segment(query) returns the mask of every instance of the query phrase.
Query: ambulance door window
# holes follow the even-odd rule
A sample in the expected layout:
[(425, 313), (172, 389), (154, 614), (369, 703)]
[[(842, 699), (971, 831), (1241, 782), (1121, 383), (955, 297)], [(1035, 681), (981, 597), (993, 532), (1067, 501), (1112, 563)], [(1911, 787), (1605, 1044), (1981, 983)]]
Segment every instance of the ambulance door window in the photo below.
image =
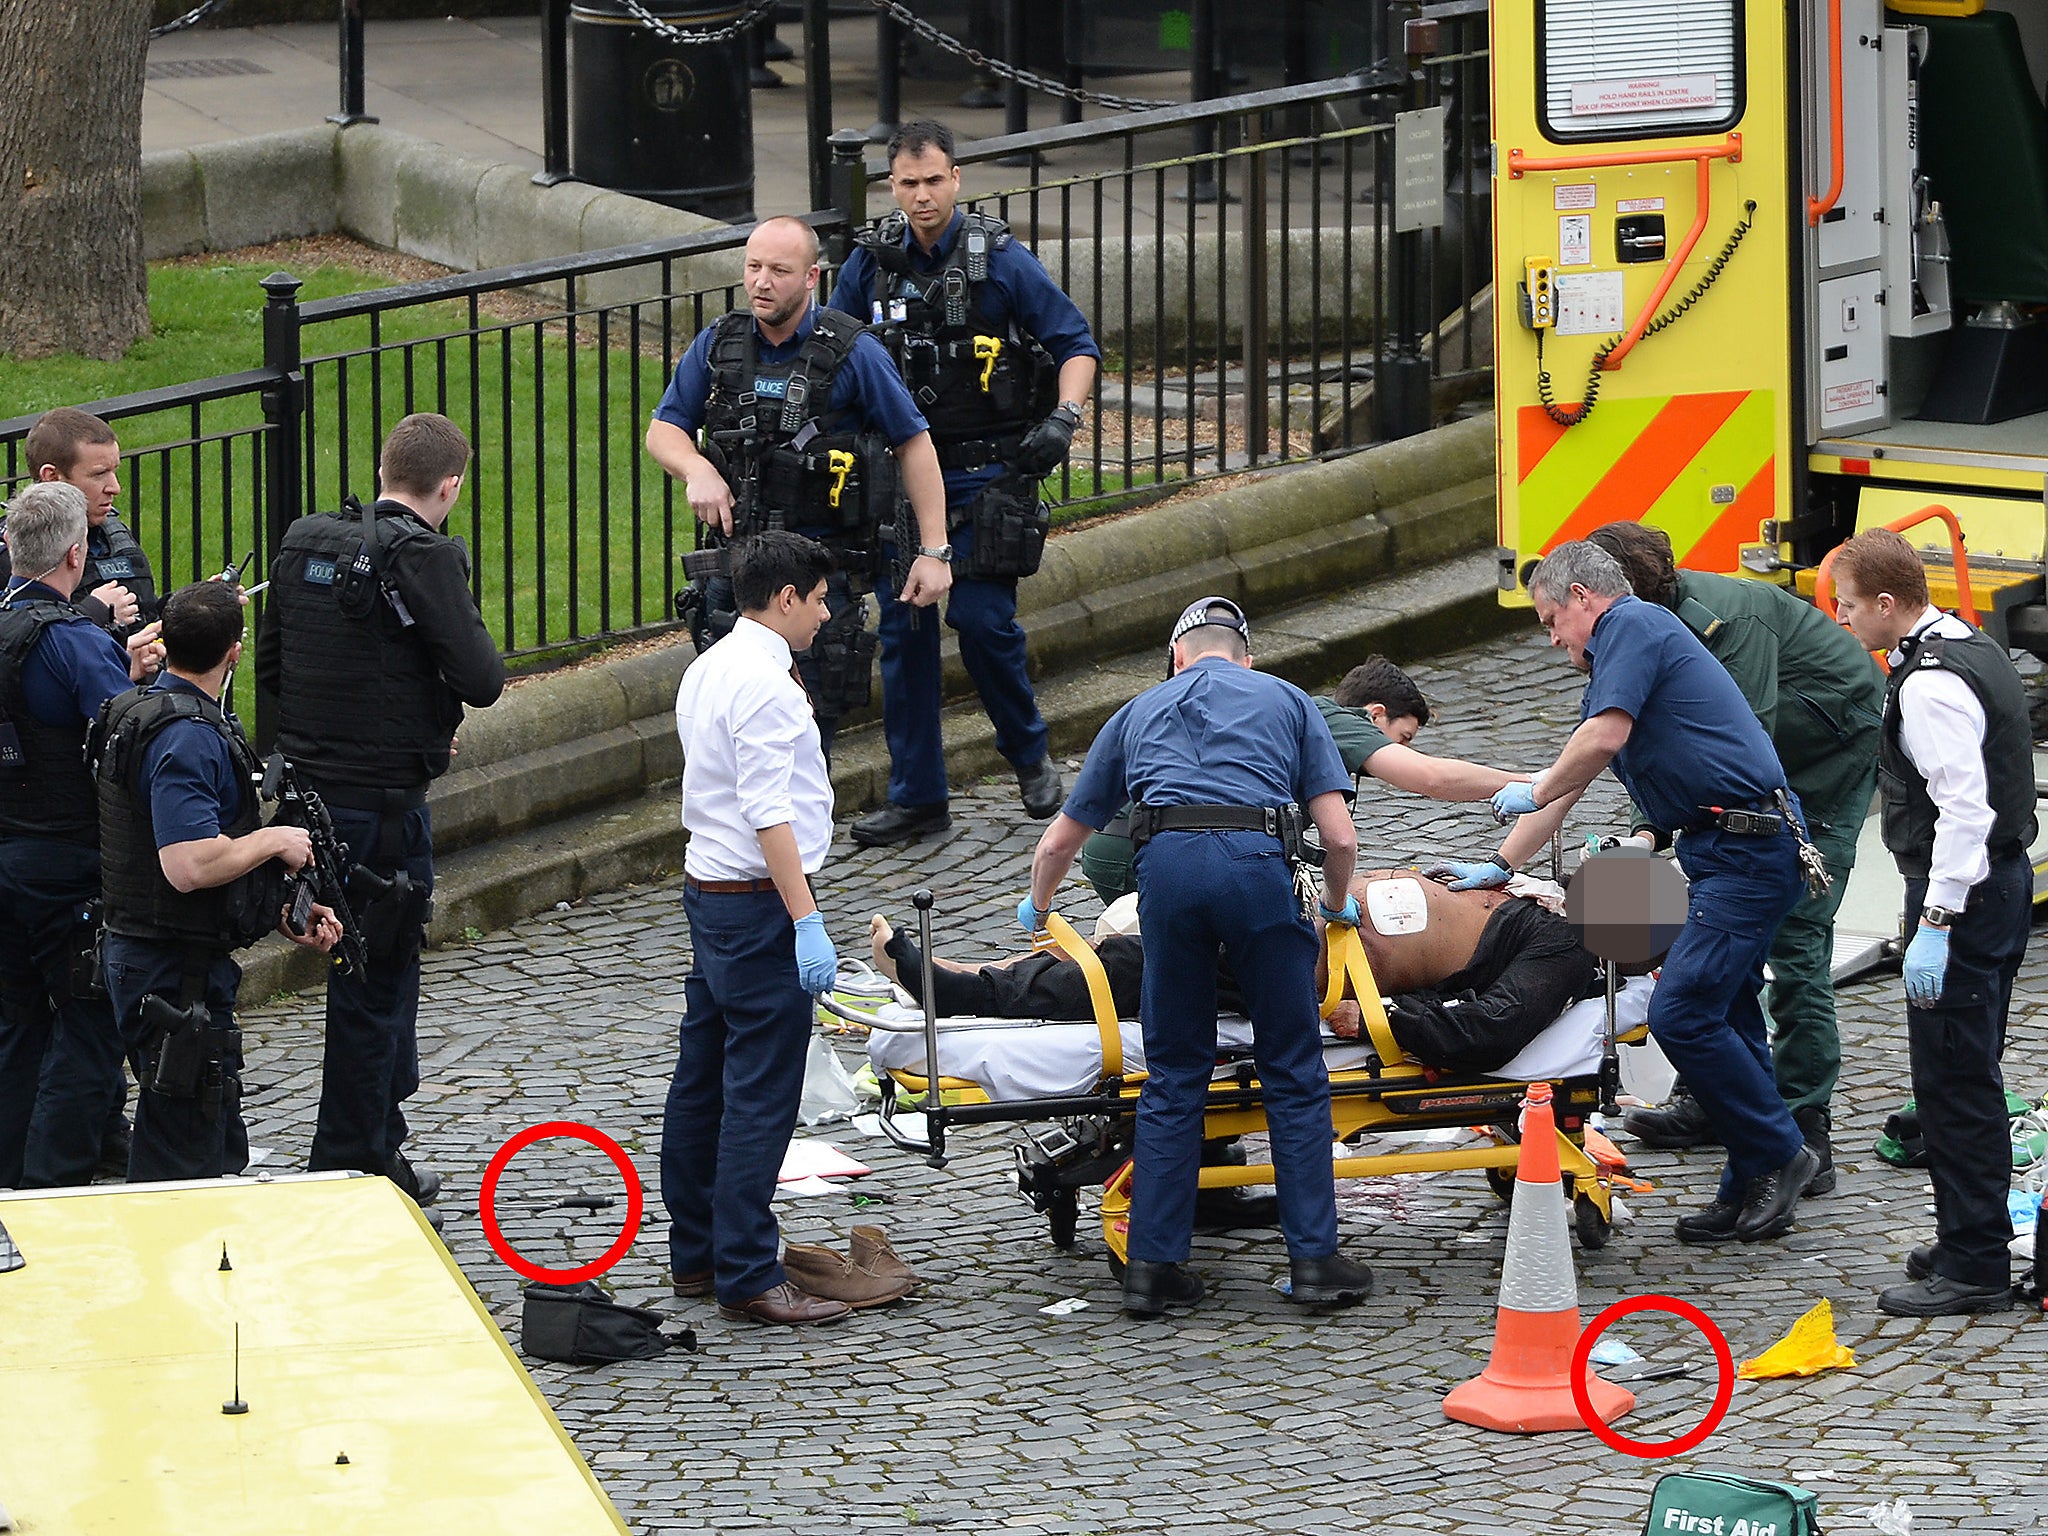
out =
[(1738, 0), (1539, 0), (1537, 61), (1539, 110), (1544, 135), (1555, 142), (1607, 141), (1692, 134), (1730, 129), (1741, 120), (1745, 99), (1742, 7)]

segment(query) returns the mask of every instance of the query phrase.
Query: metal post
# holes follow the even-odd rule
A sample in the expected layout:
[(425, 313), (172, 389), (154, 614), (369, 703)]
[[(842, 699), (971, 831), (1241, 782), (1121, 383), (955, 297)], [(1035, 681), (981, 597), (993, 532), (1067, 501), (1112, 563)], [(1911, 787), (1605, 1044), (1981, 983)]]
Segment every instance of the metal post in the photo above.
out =
[[(968, 37), (971, 47), (985, 55), (997, 52), (997, 45), (994, 36), (993, 0), (968, 0)], [(959, 107), (980, 110), (994, 109), (1003, 105), (1003, 97), (996, 85), (996, 77), (986, 70), (976, 70), (969, 89), (958, 101)]]
[(936, 965), (931, 934), (931, 914), (934, 898), (930, 889), (914, 891), (912, 899), (918, 916), (919, 940), (923, 952), (924, 970), (922, 1004), (925, 1024), (927, 1089), (924, 1107), (929, 1152), (927, 1160), (932, 1167), (944, 1167), (947, 1161), (944, 1150), (945, 1127), (934, 976)]
[[(1079, 92), (1084, 83), (1084, 76), (1079, 56), (1081, 28), (1077, 5), (1069, 4), (1060, 7), (1061, 45), (1063, 64), (1062, 83), (1071, 91)], [(1083, 104), (1077, 97), (1069, 96), (1061, 101), (1061, 122), (1078, 123), (1083, 119)]]
[[(1004, 33), (1003, 50), (1004, 60), (1014, 68), (1025, 68), (1026, 42), (1026, 14), (1024, 0), (1004, 0), (1003, 9)], [(1025, 86), (1013, 79), (1005, 84), (1005, 135), (1020, 133), (1028, 129), (1028, 99)]]
[(901, 62), (903, 35), (901, 23), (893, 16), (883, 11), (875, 14), (877, 49), (877, 118), (865, 135), (870, 142), (882, 143), (887, 141), (901, 121)]
[(341, 126), (379, 121), (365, 111), (364, 38), (361, 0), (341, 0), (339, 16), (339, 50), (340, 90), (339, 110), (326, 120)]
[(844, 228), (831, 242), (834, 263), (842, 262), (849, 248), (851, 231), (866, 223), (867, 175), (865, 160), (867, 137), (857, 130), (845, 129), (834, 133), (828, 141), (831, 159), (828, 199), (818, 206), (836, 209), (844, 220)]
[(808, 158), (810, 167), (810, 200), (813, 208), (828, 207), (831, 194), (831, 151), (828, 144), (832, 133), (828, 0), (803, 0), (804, 56)]
[[(1392, 305), (1395, 331), (1391, 355), (1385, 355), (1377, 374), (1375, 401), (1380, 417), (1380, 436), (1388, 441), (1427, 432), (1432, 422), (1430, 364), (1420, 351), (1427, 304), (1423, 231), (1409, 230), (1395, 233), (1392, 242)], [(1422, 62), (1436, 50), (1437, 22), (1418, 19), (1412, 14), (1400, 22), (1407, 80), (1404, 105), (1411, 110), (1427, 106), (1428, 80)], [(1377, 216), (1388, 219), (1393, 205), (1384, 188)]]
[(786, 83), (781, 76), (767, 66), (767, 30), (765, 24), (757, 24), (748, 34), (749, 81), (751, 89), (781, 89)]
[(568, 133), (568, 24), (569, 0), (542, 0), (542, 53), (543, 169), (531, 178), (536, 185), (553, 185), (570, 179)]
[[(1218, 94), (1216, 67), (1216, 0), (1192, 0), (1190, 25), (1191, 65), (1190, 99), (1197, 102), (1212, 99)], [(1200, 203), (1215, 202), (1222, 194), (1213, 162), (1206, 158), (1214, 153), (1216, 146), (1216, 126), (1206, 121), (1195, 125), (1193, 147), (1197, 160), (1189, 193), (1189, 201)]]
[[(1269, 359), (1269, 311), (1265, 160), (1262, 151), (1245, 155), (1244, 238), (1247, 291), (1241, 354), (1243, 358), (1246, 444), (1249, 463), (1256, 465), (1266, 452), (1269, 417), (1267, 382)], [(1245, 130), (1250, 143), (1260, 143), (1265, 136), (1261, 115), (1251, 114)]]
[[(302, 282), (283, 270), (260, 281), (266, 297), (263, 313), (264, 367), (273, 375), (260, 397), (267, 428), (264, 459), (264, 547), (257, 566), (264, 568), (281, 544), (286, 528), (303, 513), (305, 488), (302, 476), (302, 426), (305, 393), (297, 296)], [(254, 723), (256, 745), (263, 754), (270, 750), (276, 726), (278, 700), (259, 686), (255, 696)]]

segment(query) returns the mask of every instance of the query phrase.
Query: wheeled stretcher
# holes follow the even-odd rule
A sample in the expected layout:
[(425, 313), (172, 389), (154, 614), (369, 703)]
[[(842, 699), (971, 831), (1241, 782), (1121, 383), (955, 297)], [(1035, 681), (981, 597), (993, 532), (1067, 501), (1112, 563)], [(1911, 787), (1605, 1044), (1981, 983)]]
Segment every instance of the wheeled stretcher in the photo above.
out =
[[(931, 1010), (889, 1004), (866, 1013), (836, 1010), (869, 1026), (869, 1052), (882, 1088), (881, 1125), (893, 1143), (943, 1165), (947, 1132), (963, 1125), (1018, 1124), (1026, 1136), (1016, 1149), (1018, 1188), (1048, 1220), (1055, 1245), (1070, 1246), (1077, 1230), (1080, 1190), (1100, 1185), (1102, 1228), (1113, 1268), (1122, 1268), (1128, 1220), (1136, 1101), (1145, 1078), (1138, 1027), (1116, 1018), (1107, 976), (1088, 942), (1055, 913), (1047, 920), (1052, 936), (1086, 976), (1095, 1018), (1082, 1023), (936, 1018)], [(1609, 986), (1608, 997), (1577, 1003), (1496, 1074), (1453, 1074), (1435, 1071), (1408, 1057), (1396, 1043), (1357, 932), (1333, 925), (1326, 935), (1329, 981), (1320, 1011), (1326, 1021), (1346, 996), (1358, 1001), (1364, 1025), (1356, 1042), (1324, 1034), (1335, 1135), (1350, 1148), (1375, 1133), (1475, 1127), (1492, 1143), (1360, 1151), (1334, 1162), (1340, 1179), (1478, 1167), (1501, 1198), (1510, 1196), (1518, 1161), (1518, 1111), (1531, 1081), (1552, 1084), (1562, 1174), (1582, 1246), (1604, 1247), (1612, 1222), (1612, 1182), (1584, 1149), (1585, 1119), (1613, 1092), (1614, 1043), (1643, 1040), (1652, 984), (1647, 976)], [(1262, 1092), (1251, 1058), (1249, 1022), (1227, 1016), (1219, 1021), (1219, 1058), (1205, 1118), (1206, 1139), (1231, 1138), (1267, 1129)], [(1201, 1188), (1273, 1183), (1274, 1169), (1269, 1163), (1202, 1167)], [(921, 1133), (905, 1121), (921, 1113)]]

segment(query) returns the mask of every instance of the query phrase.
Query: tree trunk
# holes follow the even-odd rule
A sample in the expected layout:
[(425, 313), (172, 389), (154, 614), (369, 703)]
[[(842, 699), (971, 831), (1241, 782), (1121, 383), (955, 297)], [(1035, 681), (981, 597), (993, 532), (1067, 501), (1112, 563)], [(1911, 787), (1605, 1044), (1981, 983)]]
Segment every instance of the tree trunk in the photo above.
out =
[(69, 351), (100, 359), (116, 358), (149, 330), (141, 221), (141, 117), (151, 0), (0, 0), (0, 353), (30, 358)]

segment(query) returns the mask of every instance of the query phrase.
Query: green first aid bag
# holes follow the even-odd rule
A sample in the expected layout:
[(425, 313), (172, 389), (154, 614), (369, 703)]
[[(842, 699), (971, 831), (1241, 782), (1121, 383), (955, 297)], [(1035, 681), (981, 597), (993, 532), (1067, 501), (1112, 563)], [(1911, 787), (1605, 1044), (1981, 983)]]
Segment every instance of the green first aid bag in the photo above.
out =
[(1795, 1485), (1717, 1472), (1668, 1473), (1657, 1482), (1643, 1536), (1819, 1536), (1816, 1495)]

